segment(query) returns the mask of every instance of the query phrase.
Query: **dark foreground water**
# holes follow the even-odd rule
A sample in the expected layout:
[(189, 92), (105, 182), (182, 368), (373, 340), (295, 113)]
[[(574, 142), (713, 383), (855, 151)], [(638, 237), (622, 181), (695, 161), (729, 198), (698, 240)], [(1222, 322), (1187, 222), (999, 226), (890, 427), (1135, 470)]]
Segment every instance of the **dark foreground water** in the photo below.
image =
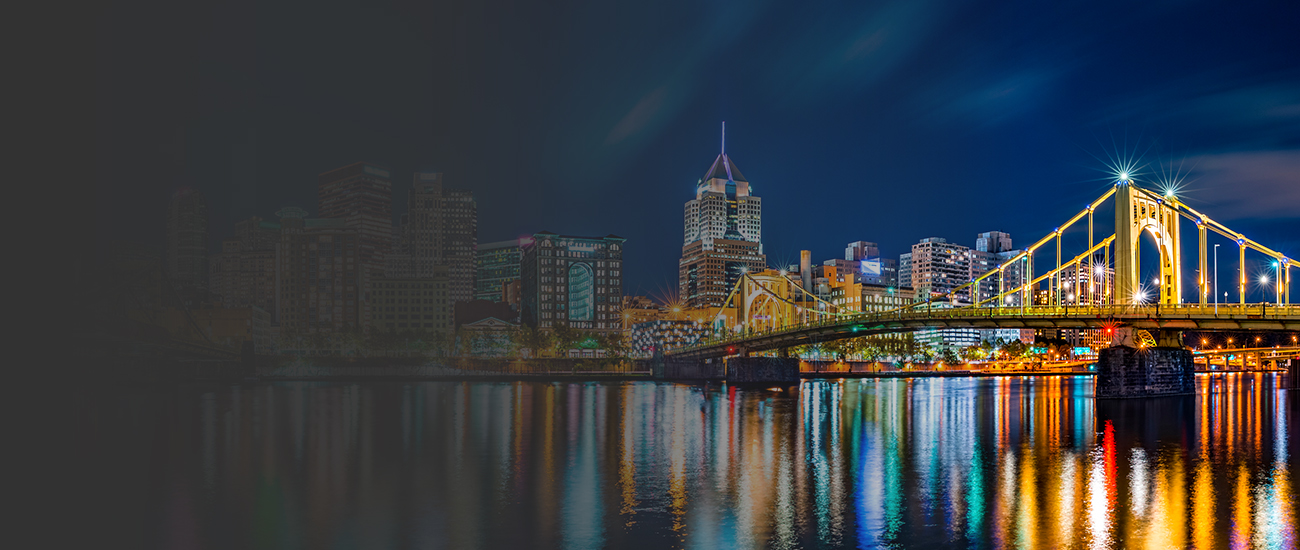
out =
[(1297, 548), (1298, 391), (1277, 390), (1273, 375), (1199, 376), (1196, 397), (1095, 402), (1088, 377), (811, 380), (784, 390), (644, 382), (508, 382), (315, 383), (103, 389), (78, 393), (78, 444), (86, 454), (82, 475), (95, 480), (69, 509), (75, 528), (98, 529), (112, 542), (147, 548), (854, 548), (899, 547), (1046, 548)]

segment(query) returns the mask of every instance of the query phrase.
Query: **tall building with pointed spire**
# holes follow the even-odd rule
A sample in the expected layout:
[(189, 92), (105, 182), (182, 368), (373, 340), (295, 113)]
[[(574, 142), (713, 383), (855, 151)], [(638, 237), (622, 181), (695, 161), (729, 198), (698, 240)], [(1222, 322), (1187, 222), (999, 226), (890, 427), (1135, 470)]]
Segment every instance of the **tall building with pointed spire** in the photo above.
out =
[(767, 266), (761, 243), (761, 199), (752, 194), (751, 184), (725, 152), (725, 126), (724, 122), (722, 151), (696, 186), (696, 197), (685, 204), (683, 253), (679, 263), (679, 297), (689, 307), (714, 307), (722, 305), (734, 284), (746, 270), (761, 270)]

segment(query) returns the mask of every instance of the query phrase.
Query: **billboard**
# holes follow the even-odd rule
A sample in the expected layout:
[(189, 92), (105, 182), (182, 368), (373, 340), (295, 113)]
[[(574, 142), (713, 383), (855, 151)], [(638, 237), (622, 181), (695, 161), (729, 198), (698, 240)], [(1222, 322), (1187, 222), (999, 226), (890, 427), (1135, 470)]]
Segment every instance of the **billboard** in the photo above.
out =
[(864, 277), (881, 277), (881, 263), (879, 258), (862, 260), (860, 270)]

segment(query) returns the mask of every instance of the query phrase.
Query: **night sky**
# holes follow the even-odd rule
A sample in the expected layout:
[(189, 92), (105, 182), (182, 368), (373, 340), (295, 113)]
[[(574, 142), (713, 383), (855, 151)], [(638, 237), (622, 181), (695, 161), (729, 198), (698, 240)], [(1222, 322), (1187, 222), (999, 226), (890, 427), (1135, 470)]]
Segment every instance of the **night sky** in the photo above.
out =
[(972, 247), (977, 231), (1005, 230), (1023, 247), (1071, 216), (1110, 184), (1104, 160), (1117, 154), (1141, 156), (1140, 184), (1172, 168), (1188, 177), (1181, 194), (1189, 204), (1293, 257), (1300, 256), (1300, 13), (1297, 3), (1120, 2), (730, 2), (673, 0), (650, 2), (250, 2), (238, 0), (197, 5), (168, 2), (115, 4), (101, 12), (95, 27), (96, 173), (103, 238), (161, 243), (166, 196), (181, 185), (195, 186), (208, 196), (214, 249), (236, 219), (292, 205), (316, 213), (316, 176), (329, 169), (363, 160), (392, 168), (397, 212), (402, 213), (413, 170), (443, 170), (448, 184), (473, 190), (478, 202), (480, 243), (540, 232), (628, 237), (626, 293), (661, 296), (676, 285), (684, 203), (720, 149), (719, 123), (727, 121), (727, 151), (764, 201), (763, 239), (771, 264), (797, 262), (799, 249), (811, 248), (817, 261), (840, 256), (847, 241), (874, 240), (893, 258), (922, 237), (941, 236)]

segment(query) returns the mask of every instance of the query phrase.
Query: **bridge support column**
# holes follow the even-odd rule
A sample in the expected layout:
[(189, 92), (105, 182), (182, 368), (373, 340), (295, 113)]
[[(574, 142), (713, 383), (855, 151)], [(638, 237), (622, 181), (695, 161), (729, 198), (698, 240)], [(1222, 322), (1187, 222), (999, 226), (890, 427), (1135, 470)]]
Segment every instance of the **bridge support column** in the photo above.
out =
[(726, 369), (726, 381), (733, 383), (764, 383), (793, 384), (799, 382), (799, 359), (788, 357), (729, 357), (725, 359)]
[(1300, 357), (1293, 356), (1287, 360), (1289, 367), (1287, 370), (1287, 377), (1290, 382), (1286, 385), (1291, 389), (1300, 389)]
[(690, 359), (676, 359), (658, 355), (651, 360), (652, 377), (656, 379), (667, 380), (696, 381), (707, 380), (724, 380), (724, 364), (721, 359), (706, 360)]
[(1134, 345), (1131, 328), (1124, 327), (1117, 330), (1115, 345), (1100, 352), (1097, 364), (1097, 373), (1095, 385), (1095, 397), (1102, 398), (1148, 397), (1170, 395), (1195, 394), (1194, 363), (1191, 351), (1181, 345), (1181, 336), (1178, 331), (1156, 331), (1157, 346), (1149, 348), (1139, 348)]

